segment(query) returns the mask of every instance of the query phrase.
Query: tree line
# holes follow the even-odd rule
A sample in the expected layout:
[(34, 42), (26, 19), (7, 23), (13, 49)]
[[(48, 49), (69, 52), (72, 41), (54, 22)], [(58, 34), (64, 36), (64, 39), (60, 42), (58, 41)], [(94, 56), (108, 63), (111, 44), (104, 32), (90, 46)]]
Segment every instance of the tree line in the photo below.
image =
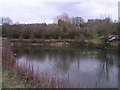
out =
[(103, 36), (107, 36), (113, 34), (117, 35), (118, 33), (118, 23), (112, 22), (111, 18), (107, 17), (106, 17), (103, 19), (88, 19), (87, 23), (83, 18), (79, 17), (70, 17), (66, 14), (65, 13), (61, 15), (56, 17), (54, 21), (56, 22), (52, 24), (40, 23), (42, 24), (12, 24), (12, 25), (8, 23), (3, 23), (2, 26), (2, 36), (4, 37), (16, 39), (84, 39), (95, 38)]

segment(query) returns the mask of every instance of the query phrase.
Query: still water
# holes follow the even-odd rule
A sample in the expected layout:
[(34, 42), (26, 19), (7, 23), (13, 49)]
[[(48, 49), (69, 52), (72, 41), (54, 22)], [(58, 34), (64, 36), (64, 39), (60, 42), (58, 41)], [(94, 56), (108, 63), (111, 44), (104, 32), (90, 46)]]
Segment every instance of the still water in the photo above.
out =
[(48, 48), (32, 47), (28, 47), (30, 48), (25, 48), (13, 49), (17, 56), (17, 64), (24, 66), (28, 69), (31, 64), (35, 73), (45, 73), (52, 77), (65, 78), (69, 79), (69, 83), (76, 86), (78, 85), (82, 88), (117, 88), (118, 86), (118, 66), (117, 61), (118, 63), (118, 57), (117, 53), (110, 53), (105, 51), (99, 50), (84, 49), (66, 48)]

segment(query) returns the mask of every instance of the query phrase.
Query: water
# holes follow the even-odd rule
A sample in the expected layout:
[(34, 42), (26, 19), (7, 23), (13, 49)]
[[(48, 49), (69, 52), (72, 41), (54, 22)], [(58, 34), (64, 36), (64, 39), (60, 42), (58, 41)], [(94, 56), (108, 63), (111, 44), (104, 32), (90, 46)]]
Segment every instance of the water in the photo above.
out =
[(35, 47), (32, 47), (28, 48), (24, 48), (14, 49), (14, 51), (17, 55), (17, 64), (21, 65), (25, 65), (26, 68), (29, 68), (29, 65), (32, 65), (35, 73), (46, 73), (52, 77), (65, 78), (69, 79), (69, 83), (76, 86), (80, 86), (82, 88), (117, 88), (118, 86), (118, 64), (117, 66), (118, 59), (118, 55), (115, 53), (111, 53), (99, 50), (84, 49), (64, 48), (43, 48)]

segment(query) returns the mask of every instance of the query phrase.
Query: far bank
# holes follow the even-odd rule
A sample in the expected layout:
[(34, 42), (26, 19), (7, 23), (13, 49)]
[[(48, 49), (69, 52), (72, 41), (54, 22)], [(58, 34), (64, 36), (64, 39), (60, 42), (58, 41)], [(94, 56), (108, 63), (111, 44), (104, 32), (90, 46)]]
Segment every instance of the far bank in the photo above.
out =
[(6, 39), (11, 43), (11, 47), (16, 47), (23, 46), (27, 47), (25, 46), (33, 46), (48, 47), (64, 47), (69, 48), (67, 47), (72, 48), (87, 48), (100, 49), (104, 50), (113, 51), (119, 52), (120, 50), (120, 48), (118, 47), (120, 44), (120, 42), (105, 42), (101, 40), (97, 39), (79, 40), (81, 39)]

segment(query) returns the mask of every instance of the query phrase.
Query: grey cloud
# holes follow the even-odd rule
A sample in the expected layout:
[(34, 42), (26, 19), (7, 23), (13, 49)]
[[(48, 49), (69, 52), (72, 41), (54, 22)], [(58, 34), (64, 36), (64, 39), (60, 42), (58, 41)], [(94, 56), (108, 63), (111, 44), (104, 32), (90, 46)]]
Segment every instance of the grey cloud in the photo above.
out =
[[(2, 7), (1, 7), (0, 7), (2, 10), (2, 16), (6, 16), (10, 17), (15, 21), (19, 21), (23, 23), (42, 22), (52, 22), (53, 18), (57, 16), (58, 15), (62, 14), (64, 12), (68, 13), (70, 17), (74, 16), (78, 16), (81, 17), (85, 19), (92, 18), (96, 18), (100, 17), (101, 13), (103, 15), (111, 15), (113, 19), (117, 19), (117, 0), (110, 0), (110, 2), (107, 0), (106, 2), (103, 0), (100, 2), (97, 0), (91, 0), (87, 1), (81, 0), (78, 2), (78, 0), (76, 0), (76, 2), (72, 0), (69, 0), (72, 2), (57, 2), (54, 0), (52, 2), (44, 1), (42, 2), (38, 0), (30, 0), (26, 2), (25, 0), (21, 0), (18, 2), (14, 0), (11, 2), (7, 3), (7, 0), (6, 0), (2, 3)], [(0, 5), (1, 6), (1, 3)]]

